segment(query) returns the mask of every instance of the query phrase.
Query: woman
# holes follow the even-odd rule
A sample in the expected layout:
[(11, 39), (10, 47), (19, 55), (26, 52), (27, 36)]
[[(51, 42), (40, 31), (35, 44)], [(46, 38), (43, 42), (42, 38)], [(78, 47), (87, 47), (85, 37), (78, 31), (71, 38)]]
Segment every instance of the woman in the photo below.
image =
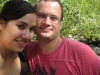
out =
[(32, 38), (34, 34), (34, 29), (36, 26), (36, 17), (34, 9), (32, 5), (25, 1), (15, 0), (17, 1), (12, 0), (14, 1), (7, 1), (3, 7), (0, 14), (0, 75), (27, 75), (27, 66), (24, 62), (23, 64), (24, 59), (22, 62), (18, 55), (18, 51), (19, 52), (23, 51), (24, 47), (26, 46), (29, 41), (31, 41)]

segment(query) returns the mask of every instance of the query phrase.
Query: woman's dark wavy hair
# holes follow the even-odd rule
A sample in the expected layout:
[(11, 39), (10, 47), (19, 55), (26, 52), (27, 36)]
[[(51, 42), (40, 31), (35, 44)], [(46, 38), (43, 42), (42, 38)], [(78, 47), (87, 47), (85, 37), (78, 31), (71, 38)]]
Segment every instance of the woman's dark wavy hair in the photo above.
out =
[(62, 4), (60, 1), (61, 0), (38, 0), (34, 7), (36, 12), (37, 10), (37, 6), (41, 1), (45, 1), (46, 2), (47, 1), (58, 2), (59, 6), (60, 5), (62, 13), (61, 14), (61, 19), (59, 20), (63, 20), (63, 16), (64, 12)]
[(4, 21), (15, 20), (20, 18), (29, 13), (35, 13), (35, 9), (34, 8), (31, 4), (26, 1), (20, 0), (9, 0), (11, 1), (7, 1), (4, 5), (1, 11), (0, 15), (0, 19), (3, 19)]

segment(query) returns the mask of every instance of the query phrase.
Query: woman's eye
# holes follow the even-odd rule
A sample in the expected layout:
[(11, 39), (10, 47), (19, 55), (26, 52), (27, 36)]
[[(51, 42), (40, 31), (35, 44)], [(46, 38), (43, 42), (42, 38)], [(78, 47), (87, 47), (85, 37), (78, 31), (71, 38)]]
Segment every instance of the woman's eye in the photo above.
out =
[(22, 29), (20, 30), (24, 29), (24, 26), (23, 25), (18, 25), (19, 29)]
[(30, 27), (30, 32), (33, 32), (36, 28), (36, 26), (35, 26), (31, 28)]

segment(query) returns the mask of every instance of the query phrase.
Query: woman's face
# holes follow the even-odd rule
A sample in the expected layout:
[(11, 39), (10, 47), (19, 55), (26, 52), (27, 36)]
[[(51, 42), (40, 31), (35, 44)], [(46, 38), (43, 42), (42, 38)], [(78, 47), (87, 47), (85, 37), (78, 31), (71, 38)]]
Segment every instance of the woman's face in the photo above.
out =
[(11, 20), (7, 23), (6, 24), (4, 23), (0, 24), (0, 44), (1, 42), (0, 46), (1, 44), (0, 48), (8, 50), (11, 50), (15, 52), (21, 52), (27, 44), (30, 40), (31, 41), (32, 38), (34, 34), (34, 29), (36, 26), (36, 15), (33, 13), (29, 14), (28, 14), (19, 19), (15, 20)]

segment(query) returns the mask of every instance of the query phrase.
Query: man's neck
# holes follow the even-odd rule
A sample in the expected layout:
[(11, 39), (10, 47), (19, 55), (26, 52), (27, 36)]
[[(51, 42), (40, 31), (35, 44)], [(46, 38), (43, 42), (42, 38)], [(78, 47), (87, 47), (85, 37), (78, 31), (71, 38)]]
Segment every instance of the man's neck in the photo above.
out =
[(61, 37), (57, 37), (56, 39), (51, 40), (47, 39), (39, 41), (39, 45), (42, 51), (43, 52), (47, 54), (52, 52), (56, 50), (62, 41), (62, 38)]

